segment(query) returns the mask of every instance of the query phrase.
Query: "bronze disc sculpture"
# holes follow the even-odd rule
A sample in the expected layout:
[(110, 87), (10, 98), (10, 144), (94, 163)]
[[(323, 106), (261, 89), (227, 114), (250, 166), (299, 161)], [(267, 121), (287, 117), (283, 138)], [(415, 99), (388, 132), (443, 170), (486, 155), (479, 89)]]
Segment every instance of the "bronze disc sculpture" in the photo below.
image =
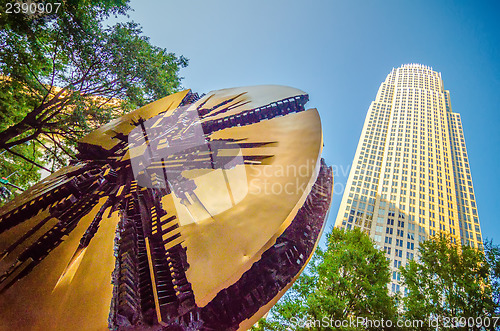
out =
[(200, 97), (188, 90), (171, 95), (140, 108), (105, 125), (86, 136), (79, 142), (77, 160), (46, 178), (0, 209), (0, 330), (243, 330), (249, 328), (270, 309), (293, 283), (309, 260), (322, 232), (331, 202), (333, 181), (332, 172), (321, 157), (323, 143), (321, 124), (317, 110), (304, 108), (309, 98), (306, 93), (290, 87), (268, 85), (217, 90)]

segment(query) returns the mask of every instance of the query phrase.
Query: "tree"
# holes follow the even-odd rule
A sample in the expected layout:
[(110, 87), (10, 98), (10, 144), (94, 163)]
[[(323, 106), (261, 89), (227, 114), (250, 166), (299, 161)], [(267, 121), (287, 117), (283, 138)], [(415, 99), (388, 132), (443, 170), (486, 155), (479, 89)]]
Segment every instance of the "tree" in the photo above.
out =
[[(468, 321), (468, 326), (461, 329), (469, 330), (473, 320), (484, 322), (489, 319), (489, 325), (493, 326), (494, 322), (491, 318), (495, 316), (495, 311), (498, 307), (498, 292), (494, 296), (494, 291), (498, 291), (499, 250), (493, 246), (486, 247), (486, 254), (479, 250), (466, 245), (462, 246), (454, 243), (448, 235), (442, 234), (429, 240), (422, 242), (419, 247), (419, 259), (410, 261), (407, 265), (401, 268), (403, 279), (402, 285), (407, 288), (407, 294), (402, 300), (403, 304), (404, 318), (411, 320), (437, 320), (440, 328), (451, 327), (455, 321)], [(497, 277), (496, 285), (492, 286), (492, 275)], [(428, 327), (428, 329), (435, 329), (435, 327)], [(496, 303), (493, 297), (497, 298)]]
[[(389, 264), (383, 252), (376, 248), (369, 237), (357, 229), (349, 230), (335, 228), (327, 235), (327, 246), (326, 250), (317, 249), (307, 271), (302, 274), (292, 288), (272, 310), (269, 318), (260, 322), (258, 330), (287, 330), (291, 327), (295, 330), (332, 330), (333, 321), (347, 321), (351, 319), (355, 321), (359, 318), (365, 318), (371, 320), (394, 320), (396, 313), (394, 300), (388, 293), (388, 285), (390, 281)], [(363, 329), (360, 325), (353, 327), (347, 325), (339, 329)]]
[(500, 248), (498, 245), (494, 245), (491, 240), (486, 240), (484, 243), (484, 252), (486, 260), (490, 270), (489, 280), (491, 285), (492, 293), (492, 298), (494, 303), (495, 309), (495, 315), (500, 317)]
[[(125, 14), (129, 8), (126, 0), (112, 0), (96, 1), (75, 0), (59, 1), (44, 1), (46, 8), (48, 3), (52, 3), (52, 12), (19, 13), (2, 14), (0, 18), (0, 152), (5, 151), (10, 156), (2, 161), (0, 175), (6, 177), (9, 163), (17, 169), (28, 165), (38, 167), (43, 163), (51, 170), (65, 164), (67, 159), (72, 157), (74, 142), (94, 128), (127, 111), (177, 91), (180, 86), (179, 69), (187, 65), (187, 60), (154, 45), (143, 35), (139, 26), (133, 22), (119, 23), (111, 27), (105, 27), (103, 21), (111, 15)], [(24, 186), (37, 179), (35, 175), (21, 171), (12, 178), (15, 183)], [(0, 5), (2, 13), (6, 12), (6, 2)], [(56, 2), (61, 4), (56, 13)], [(44, 150), (43, 155), (36, 151)]]

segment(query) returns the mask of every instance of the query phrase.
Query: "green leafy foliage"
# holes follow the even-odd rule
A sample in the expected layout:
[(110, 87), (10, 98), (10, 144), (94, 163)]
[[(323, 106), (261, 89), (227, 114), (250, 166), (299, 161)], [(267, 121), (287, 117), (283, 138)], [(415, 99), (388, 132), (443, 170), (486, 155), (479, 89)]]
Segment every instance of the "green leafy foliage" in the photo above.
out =
[[(180, 87), (179, 70), (187, 65), (187, 59), (151, 44), (138, 25), (132, 22), (120, 23), (106, 28), (102, 22), (111, 15), (124, 15), (129, 8), (126, 0), (75, 0), (59, 1), (49, 0), (44, 3), (63, 3), (56, 13), (38, 13), (34, 14), (14, 13), (0, 15), (0, 152), (7, 151), (8, 157), (0, 161), (0, 175), (9, 175), (14, 171), (18, 171), (12, 178), (16, 184), (26, 187), (36, 181), (39, 175), (28, 173), (34, 164), (43, 164), (51, 170), (66, 164), (73, 154), (76, 140), (92, 130), (125, 112), (177, 91)], [(5, 13), (6, 3), (0, 3), (0, 12)], [(16, 154), (20, 154), (35, 163), (31, 163)], [(28, 141), (30, 147), (24, 146)]]
[[(392, 296), (388, 296), (388, 285), (390, 278), (388, 263), (383, 252), (375, 248), (368, 236), (358, 230), (348, 231), (334, 228), (327, 238), (327, 247), (325, 251), (318, 249), (306, 271), (298, 279), (294, 285), (272, 309), (268, 317), (260, 320), (253, 330), (320, 330), (343, 329), (360, 330), (360, 325), (340, 327), (332, 327), (331, 321), (356, 320), (360, 317), (373, 321), (390, 320), (391, 329), (418, 330), (454, 329), (463, 330), (494, 330), (499, 327), (500, 307), (500, 247), (489, 241), (484, 242), (484, 251), (470, 247), (455, 244), (450, 237), (443, 234), (420, 243), (418, 259), (409, 261), (407, 265), (400, 268), (403, 279), (400, 286), (406, 289), (405, 293)], [(373, 329), (389, 329), (386, 327), (377, 327)]]
[[(266, 320), (261, 320), (255, 330), (331, 330), (331, 320), (337, 320), (341, 321), (363, 317), (373, 320), (394, 319), (396, 313), (394, 299), (388, 295), (388, 284), (390, 280), (389, 263), (386, 259), (384, 253), (376, 248), (370, 238), (359, 230), (346, 230), (334, 228), (327, 238), (327, 245), (326, 250), (318, 249), (312, 259), (307, 271), (302, 274), (294, 285), (273, 309), (270, 317)], [(347, 327), (343, 329), (354, 329)]]
[[(0, 178), (4, 177), (8, 177), (8, 181), (16, 186), (19, 182), (20, 178), (22, 181), (35, 182), (39, 180), (41, 175), (39, 168), (19, 157), (6, 151), (0, 151)], [(31, 159), (39, 159), (42, 157), (42, 153), (34, 143), (28, 143), (13, 147), (12, 150), (16, 154), (25, 156)], [(23, 192), (9, 185), (2, 185), (10, 191), (13, 195)]]
[[(461, 317), (485, 320), (497, 316), (495, 312), (498, 308), (498, 294), (499, 248), (490, 244), (485, 247), (486, 254), (469, 246), (461, 246), (453, 242), (449, 236), (441, 235), (421, 243), (419, 249), (419, 259), (410, 261), (407, 266), (401, 268), (403, 279), (403, 286), (407, 288), (407, 295), (402, 298), (404, 318), (411, 320), (424, 320), (437, 319), (444, 330), (446, 324)], [(461, 329), (470, 329), (470, 325)], [(455, 329), (460, 329), (458, 325)]]
[(489, 278), (491, 287), (492, 297), (495, 309), (496, 316), (500, 316), (500, 248), (498, 245), (494, 245), (492, 241), (490, 240), (484, 242), (484, 252), (487, 263), (490, 269)]

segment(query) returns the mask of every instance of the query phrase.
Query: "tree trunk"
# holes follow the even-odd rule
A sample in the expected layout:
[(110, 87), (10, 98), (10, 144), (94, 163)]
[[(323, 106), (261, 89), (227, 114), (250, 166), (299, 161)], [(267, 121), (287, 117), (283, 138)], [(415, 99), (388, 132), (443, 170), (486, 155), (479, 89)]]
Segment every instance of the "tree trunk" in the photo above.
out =
[(7, 144), (11, 139), (16, 137), (17, 136), (30, 129), (31, 127), (25, 123), (24, 123), (24, 119), (23, 121), (9, 127), (0, 133), (0, 149), (3, 149), (7, 147), (11, 147), (16, 145), (18, 144), (7, 146)]
[[(15, 144), (8, 144), (9, 141), (19, 135), (28, 130), (33, 129), (38, 129), (39, 132), (42, 127), (41, 123), (37, 123), (37, 116), (43, 108), (37, 107), (29, 113), (19, 122), (9, 127), (0, 133), (0, 149), (9, 148), (23, 143), (27, 141), (23, 141)], [(30, 138), (28, 141), (36, 138), (39, 134), (39, 133)]]

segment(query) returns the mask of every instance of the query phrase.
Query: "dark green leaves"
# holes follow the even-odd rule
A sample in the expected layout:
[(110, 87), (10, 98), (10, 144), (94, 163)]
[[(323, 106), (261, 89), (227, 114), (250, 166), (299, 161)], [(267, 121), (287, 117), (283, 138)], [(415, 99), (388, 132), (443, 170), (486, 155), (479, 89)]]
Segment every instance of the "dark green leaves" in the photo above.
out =
[[(273, 309), (269, 321), (261, 323), (261, 329), (280, 330), (288, 326), (295, 330), (332, 330), (329, 324), (331, 320), (343, 321), (365, 317), (373, 320), (388, 319), (393, 319), (395, 315), (395, 303), (388, 293), (387, 285), (390, 281), (389, 264), (383, 252), (375, 248), (373, 243), (369, 237), (358, 230), (349, 231), (334, 228), (327, 238), (327, 250), (317, 250), (306, 272), (302, 274), (293, 287)], [(315, 326), (306, 322), (322, 321)]]
[(403, 285), (407, 287), (409, 293), (403, 298), (404, 318), (412, 320), (418, 319), (423, 320), (434, 318), (439, 319), (441, 325), (449, 319), (462, 317), (469, 318), (490, 318), (495, 315), (495, 311), (498, 306), (498, 299), (495, 303), (494, 296), (498, 297), (498, 287), (492, 286), (492, 282), (495, 278), (495, 268), (498, 268), (499, 260), (498, 248), (491, 245), (486, 245), (486, 254), (469, 246), (461, 246), (452, 242), (450, 237), (443, 235), (420, 244), (419, 253), (420, 257), (418, 261), (414, 260), (400, 270), (404, 278)]
[[(138, 25), (132, 22), (119, 23), (111, 27), (103, 27), (103, 20), (111, 15), (124, 14), (129, 8), (126, 0), (91, 1), (77, 0), (62, 1), (46, 1), (45, 3), (63, 2), (57, 13), (32, 15), (20, 14), (0, 15), (0, 152), (5, 151), (15, 160), (2, 161), (0, 175), (6, 176), (26, 161), (10, 152), (14, 148), (23, 156), (33, 161), (57, 168), (66, 163), (73, 153), (75, 141), (93, 129), (128, 111), (175, 92), (180, 88), (179, 70), (187, 65), (187, 59), (151, 44)], [(16, 184), (26, 187), (39, 177), (35, 168), (33, 175), (14, 175), (13, 179)], [(19, 146), (30, 141), (36, 152)]]

